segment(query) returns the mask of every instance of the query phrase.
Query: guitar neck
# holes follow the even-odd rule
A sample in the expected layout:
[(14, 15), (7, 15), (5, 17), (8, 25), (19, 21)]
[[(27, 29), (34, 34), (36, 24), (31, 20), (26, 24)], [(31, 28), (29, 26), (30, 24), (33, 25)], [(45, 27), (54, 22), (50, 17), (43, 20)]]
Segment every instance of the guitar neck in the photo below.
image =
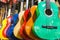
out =
[(13, 4), (12, 13), (15, 13), (16, 4)]
[(46, 0), (46, 9), (50, 9), (50, 0)]
[(0, 10), (0, 25), (1, 27), (2, 20), (1, 9)]
[(2, 25), (2, 21), (4, 17), (5, 12), (5, 8), (1, 8), (0, 11), (0, 27)]

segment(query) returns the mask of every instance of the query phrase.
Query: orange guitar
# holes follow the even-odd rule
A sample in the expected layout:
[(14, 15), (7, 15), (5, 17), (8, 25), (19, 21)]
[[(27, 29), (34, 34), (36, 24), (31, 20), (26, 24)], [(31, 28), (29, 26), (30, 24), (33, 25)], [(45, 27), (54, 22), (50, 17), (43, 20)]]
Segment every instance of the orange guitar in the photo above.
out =
[[(36, 8), (37, 8), (36, 4), (35, 6), (32, 6), (30, 10), (31, 13), (31, 17), (30, 18), (27, 22), (25, 27), (25, 31), (27, 35), (31, 38), (35, 40), (38, 40), (38, 38), (34, 36), (34, 34), (32, 32), (32, 27), (34, 23), (33, 19), (34, 21), (34, 18), (33, 18)], [(36, 20), (36, 15), (35, 18)]]
[[(34, 21), (35, 21), (37, 17), (36, 13), (37, 5), (33, 5), (30, 9), (31, 15), (30, 19), (28, 20), (25, 27), (25, 31), (28, 36), (34, 40), (41, 40), (35, 36), (32, 32), (32, 27), (34, 23)], [(33, 0), (31, 1), (33, 2)], [(34, 3), (32, 3), (32, 4), (33, 4)]]

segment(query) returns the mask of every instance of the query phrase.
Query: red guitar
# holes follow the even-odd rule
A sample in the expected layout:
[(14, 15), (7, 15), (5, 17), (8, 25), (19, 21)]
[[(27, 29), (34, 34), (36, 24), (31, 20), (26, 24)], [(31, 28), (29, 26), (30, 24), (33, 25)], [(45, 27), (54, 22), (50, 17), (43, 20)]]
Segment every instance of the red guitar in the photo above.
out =
[(23, 19), (24, 21), (20, 29), (20, 35), (23, 39), (28, 40), (32, 40), (25, 34), (24, 30), (25, 32), (24, 28), (25, 30), (25, 26), (27, 22), (31, 15), (30, 14), (30, 10), (28, 8), (27, 10), (28, 6), (28, 0), (27, 0), (26, 4), (27, 2), (26, 6), (26, 11), (24, 13)]

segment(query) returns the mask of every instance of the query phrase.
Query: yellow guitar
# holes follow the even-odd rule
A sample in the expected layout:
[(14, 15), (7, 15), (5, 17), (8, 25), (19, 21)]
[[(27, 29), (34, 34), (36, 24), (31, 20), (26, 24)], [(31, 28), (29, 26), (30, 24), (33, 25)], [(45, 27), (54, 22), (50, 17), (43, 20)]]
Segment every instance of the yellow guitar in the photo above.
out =
[[(5, 18), (2, 22), (2, 27), (0, 29), (0, 39), (4, 40), (8, 40), (8, 38), (4, 37), (2, 34), (4, 28), (6, 27), (7, 23), (7, 19)], [(3, 7), (1, 11), (2, 15), (3, 15), (5, 11), (5, 9)]]
[(18, 17), (19, 17), (19, 20), (15, 27), (13, 32), (14, 32), (15, 37), (20, 38), (18, 39), (22, 39), (19, 33), (20, 28), (23, 22), (23, 17), (24, 13), (23, 8), (23, 2), (21, 2), (21, 10)]

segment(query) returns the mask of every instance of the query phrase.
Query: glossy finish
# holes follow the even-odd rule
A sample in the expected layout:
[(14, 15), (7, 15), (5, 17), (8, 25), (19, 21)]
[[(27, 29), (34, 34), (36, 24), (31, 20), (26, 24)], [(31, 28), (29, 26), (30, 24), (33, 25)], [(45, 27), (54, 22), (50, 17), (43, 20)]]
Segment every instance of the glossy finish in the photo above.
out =
[[(58, 8), (56, 4), (51, 2), (50, 1), (50, 6), (52, 11), (52, 15), (48, 15), (50, 16), (46, 15), (45, 11), (46, 7), (46, 2), (42, 2), (38, 4), (38, 9), (40, 14), (38, 18), (37, 18), (35, 22), (32, 30), (34, 34), (35, 34), (40, 38), (51, 40), (59, 39), (60, 37), (60, 20), (58, 16)], [(58, 28), (56, 29), (52, 29), (54, 28), (50, 29), (46, 28), (42, 28), (42, 26), (56, 26)]]
[[(32, 32), (32, 27), (34, 23), (34, 22), (36, 19), (36, 11), (35, 13), (37, 6), (35, 5), (31, 7), (30, 10), (31, 14), (30, 12), (31, 16), (29, 20), (28, 20), (25, 27), (25, 31), (28, 36), (34, 40), (39, 40)], [(33, 16), (34, 16), (34, 17), (33, 18)]]
[(7, 19), (7, 24), (5, 28), (4, 28), (2, 32), (4, 37), (7, 37), (6, 32), (7, 34), (7, 31), (11, 24), (11, 20), (12, 16), (9, 16)]
[[(8, 38), (3, 35), (3, 29), (6, 27), (7, 23), (7, 18), (4, 18), (6, 19), (1, 20), (0, 21), (2, 22), (0, 26), (1, 26), (0, 29), (0, 39), (8, 40)], [(0, 14), (1, 12), (1, 17), (0, 15), (1, 19), (2, 19), (3, 16), (5, 12), (5, 8), (1, 8), (0, 12), (1, 10)]]
[(24, 11), (22, 11), (20, 12), (18, 18), (19, 16), (19, 21), (18, 22), (14, 28), (14, 32), (13, 30), (15, 37), (16, 37), (20, 39), (22, 39), (22, 38), (19, 33), (19, 31), (22, 25), (23, 21), (22, 22), (23, 19)]
[(23, 18), (24, 21), (20, 29), (20, 34), (23, 39), (28, 40), (32, 40), (25, 34), (24, 30), (25, 32), (25, 27), (27, 20), (28, 22), (28, 16), (30, 15), (27, 15), (31, 12), (30, 11), (28, 8), (24, 13)]
[(3, 30), (6, 26), (7, 24), (7, 18), (5, 18), (2, 22), (2, 27), (0, 29), (0, 38), (3, 39), (8, 40), (8, 38), (3, 36)]
[(17, 22), (18, 16), (18, 14), (14, 14), (12, 17), (11, 21), (11, 25), (10, 26), (7, 30), (7, 33), (6, 34), (9, 39), (11, 39), (16, 40), (14, 39), (19, 40), (14, 36), (13, 31), (13, 30)]

